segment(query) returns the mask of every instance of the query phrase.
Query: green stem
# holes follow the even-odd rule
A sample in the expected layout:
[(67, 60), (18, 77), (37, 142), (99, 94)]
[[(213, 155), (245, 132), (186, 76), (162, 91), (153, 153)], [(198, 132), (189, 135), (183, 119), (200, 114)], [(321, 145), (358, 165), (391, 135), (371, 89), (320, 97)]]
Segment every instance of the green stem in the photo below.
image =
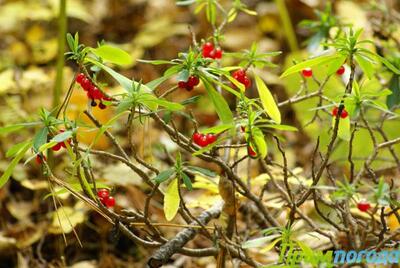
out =
[(66, 2), (66, 0), (60, 0), (59, 12), (58, 21), (58, 51), (56, 75), (56, 79), (53, 94), (53, 106), (54, 108), (58, 106), (60, 102), (60, 97), (62, 93), (63, 77), (64, 61), (65, 43), (65, 39), (67, 28)]
[(285, 34), (290, 47), (291, 51), (297, 51), (298, 49), (297, 40), (291, 21), (285, 2), (285, 0), (275, 0), (275, 2), (279, 11), (280, 17), (281, 18)]

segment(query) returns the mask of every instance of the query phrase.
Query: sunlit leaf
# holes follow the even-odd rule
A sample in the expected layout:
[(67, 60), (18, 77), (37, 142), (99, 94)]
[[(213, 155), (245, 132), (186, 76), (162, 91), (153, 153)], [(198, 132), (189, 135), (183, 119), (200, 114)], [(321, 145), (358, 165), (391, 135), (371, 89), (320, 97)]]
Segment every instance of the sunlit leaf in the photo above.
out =
[(14, 170), (16, 166), (19, 162), (24, 156), (28, 149), (31, 147), (32, 143), (30, 141), (20, 148), (20, 150), (14, 155), (16, 155), (4, 172), (2, 176), (0, 178), (0, 188), (8, 181)]
[(329, 55), (317, 57), (309, 60), (304, 61), (293, 66), (287, 69), (281, 76), (281, 78), (285, 77), (292, 74), (297, 73), (304, 69), (304, 68), (313, 67), (313, 66), (325, 64), (337, 59), (338, 58), (343, 56), (339, 54), (335, 54), (333, 55)]
[(178, 180), (174, 178), (168, 186), (164, 196), (164, 213), (167, 220), (170, 221), (174, 218), (178, 211), (180, 203), (180, 198), (178, 190)]
[(277, 124), (281, 124), (281, 114), (271, 93), (267, 87), (262, 79), (257, 75), (255, 75), (255, 79), (259, 95), (263, 106), (266, 112)]
[(133, 63), (133, 60), (131, 56), (125, 51), (117, 47), (109, 45), (103, 45), (97, 48), (93, 49), (92, 48), (92, 52), (105, 61), (119, 65), (129, 65)]

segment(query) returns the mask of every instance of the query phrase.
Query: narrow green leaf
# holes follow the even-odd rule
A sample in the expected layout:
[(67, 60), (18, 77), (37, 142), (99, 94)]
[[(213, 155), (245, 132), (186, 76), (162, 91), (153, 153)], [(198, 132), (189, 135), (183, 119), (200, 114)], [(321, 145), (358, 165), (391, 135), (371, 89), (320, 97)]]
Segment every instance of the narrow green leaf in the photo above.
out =
[(221, 124), (223, 125), (219, 125), (205, 129), (201, 131), (200, 132), (204, 134), (212, 133), (214, 134), (218, 134), (227, 130), (236, 127), (232, 124)]
[(261, 237), (253, 239), (247, 241), (242, 244), (242, 248), (246, 249), (247, 248), (256, 248), (264, 246), (266, 243), (276, 239), (280, 239), (280, 235), (278, 234), (274, 235), (262, 237)]
[[(338, 137), (342, 139), (342, 140), (349, 141), (351, 136), (350, 127), (350, 119), (348, 115), (346, 118), (339, 118), (339, 124), (338, 133)], [(336, 118), (334, 117), (332, 117), (332, 125), (334, 126)]]
[(194, 166), (188, 166), (187, 168), (192, 171), (195, 172), (200, 173), (208, 177), (216, 177), (216, 173), (207, 169)]
[(109, 45), (103, 45), (99, 47), (91, 50), (94, 54), (103, 59), (104, 61), (112, 63), (119, 65), (131, 65), (133, 62), (133, 60), (130, 54), (129, 54), (125, 51), (117, 47)]
[(14, 125), (11, 125), (3, 127), (0, 128), (0, 135), (4, 135), (9, 133), (17, 131), (23, 128), (25, 126), (18, 124)]
[(38, 150), (41, 146), (47, 142), (48, 130), (47, 126), (46, 128), (45, 126), (44, 128), (40, 129), (35, 136), (33, 140), (33, 147), (35, 152), (38, 151)]
[(335, 73), (344, 63), (346, 59), (346, 55), (341, 55), (341, 56), (331, 61), (328, 68), (327, 75), (331, 75)]
[(182, 175), (182, 179), (186, 187), (189, 191), (193, 191), (191, 190), (193, 189), (191, 181), (188, 175), (182, 172), (181, 175)]
[(362, 55), (357, 54), (354, 56), (356, 61), (359, 65), (360, 67), (370, 80), (371, 79), (372, 79), (374, 71), (374, 66), (369, 60), (365, 59)]
[(207, 92), (213, 103), (217, 113), (219, 117), (224, 124), (229, 124), (233, 122), (233, 115), (226, 101), (222, 96), (222, 95), (217, 92), (207, 80), (207, 79), (202, 78), (203, 83), (205, 86)]
[(28, 143), (27, 143), (22, 147), (20, 149), (13, 160), (11, 162), (0, 178), (0, 188), (8, 181), (14, 170), (16, 166), (24, 156), (28, 149), (31, 147), (32, 143), (30, 142)]
[(321, 65), (332, 61), (337, 59), (338, 57), (342, 57), (342, 55), (338, 54), (333, 54), (335, 55), (331, 55), (321, 56), (308, 60), (302, 62), (288, 68), (281, 76), (281, 78), (285, 77), (294, 73), (297, 73), (304, 69), (304, 68), (311, 67), (318, 65)]
[(154, 179), (155, 182), (160, 183), (161, 183), (169, 179), (175, 171), (174, 169), (170, 169), (163, 171), (158, 174)]
[(254, 140), (255, 146), (256, 144), (255, 148), (257, 148), (257, 152), (264, 158), (267, 156), (268, 151), (267, 144), (265, 140), (265, 138), (262, 132), (259, 128), (255, 127), (253, 127), (252, 131), (252, 135)]
[(31, 141), (29, 140), (23, 142), (15, 144), (8, 149), (6, 153), (6, 157), (9, 158), (9, 157), (13, 157), (25, 146), (29, 143), (30, 145)]
[(267, 87), (263, 81), (257, 74), (254, 75), (259, 95), (263, 106), (266, 112), (277, 124), (281, 124), (281, 116), (280, 112), (272, 95)]
[(58, 134), (51, 139), (51, 141), (54, 141), (58, 143), (62, 142), (72, 137), (72, 131), (65, 131), (63, 132)]
[(299, 130), (295, 127), (287, 125), (281, 125), (267, 124), (269, 125), (265, 125), (265, 127), (269, 128), (278, 129), (276, 130), (291, 131), (297, 131)]

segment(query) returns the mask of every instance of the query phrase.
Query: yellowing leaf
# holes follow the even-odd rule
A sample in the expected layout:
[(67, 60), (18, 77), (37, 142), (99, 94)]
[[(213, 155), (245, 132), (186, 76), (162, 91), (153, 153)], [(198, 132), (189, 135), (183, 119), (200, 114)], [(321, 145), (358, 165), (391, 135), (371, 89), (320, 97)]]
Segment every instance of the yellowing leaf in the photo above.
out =
[[(350, 129), (350, 119), (348, 115), (345, 119), (341, 118), (339, 120), (338, 137), (346, 141), (349, 141), (351, 136)], [(335, 122), (335, 117), (332, 117), (332, 125), (334, 128)]]
[(281, 124), (281, 114), (271, 93), (263, 81), (259, 76), (255, 75), (255, 79), (259, 95), (263, 106), (266, 112), (277, 124)]
[(79, 209), (68, 207), (61, 207), (54, 211), (53, 214), (53, 218), (52, 223), (49, 228), (49, 232), (54, 234), (69, 233), (70, 233), (77, 224), (84, 222), (85, 218), (85, 212)]
[(168, 186), (164, 196), (164, 213), (167, 220), (170, 221), (174, 218), (178, 211), (180, 202), (180, 198), (178, 190), (178, 180), (174, 179)]

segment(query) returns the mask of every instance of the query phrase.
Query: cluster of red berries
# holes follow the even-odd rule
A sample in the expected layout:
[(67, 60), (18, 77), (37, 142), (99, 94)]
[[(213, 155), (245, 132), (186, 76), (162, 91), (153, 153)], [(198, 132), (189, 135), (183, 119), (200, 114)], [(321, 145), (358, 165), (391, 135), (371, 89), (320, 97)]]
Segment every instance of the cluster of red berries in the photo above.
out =
[(210, 134), (202, 134), (197, 132), (193, 134), (192, 138), (195, 144), (199, 145), (200, 147), (204, 147), (215, 142), (217, 140), (217, 136), (213, 134), (209, 133)]
[[(306, 78), (312, 77), (313, 73), (312, 69), (310, 68), (306, 68), (302, 70), (302, 75)], [(336, 72), (337, 75), (343, 75), (345, 72), (345, 67), (342, 65)]]
[[(347, 112), (344, 107), (340, 115), (340, 117), (343, 119), (347, 117), (348, 116), (348, 112)], [(337, 106), (335, 106), (332, 111), (332, 116), (335, 117), (337, 116), (339, 109)]]
[(110, 196), (110, 193), (108, 189), (100, 189), (97, 191), (97, 195), (102, 204), (109, 208), (114, 207), (115, 205), (115, 198), (112, 196)]
[(93, 107), (97, 106), (96, 100), (99, 100), (99, 108), (101, 109), (105, 109), (106, 105), (102, 102), (102, 100), (109, 101), (111, 100), (105, 96), (104, 95), (91, 81), (91, 80), (86, 77), (84, 73), (79, 73), (76, 78), (76, 82), (81, 85), (81, 86), (87, 93), (88, 98), (92, 100), (91, 104)]
[(206, 42), (202, 47), (202, 54), (204, 58), (220, 59), (222, 58), (223, 50), (220, 48), (215, 48), (213, 44), (210, 42)]
[(187, 91), (191, 91), (194, 87), (198, 85), (200, 81), (198, 77), (194, 75), (191, 75), (188, 79), (187, 81), (180, 81), (178, 82), (178, 86), (179, 88), (183, 88), (187, 90)]
[(232, 77), (236, 80), (244, 85), (247, 90), (251, 85), (251, 81), (248, 77), (245, 70), (241, 69), (239, 69), (232, 73)]
[[(51, 148), (54, 151), (58, 151), (62, 148), (66, 148), (66, 143), (71, 144), (71, 139), (68, 139), (68, 140), (60, 142), (55, 145)], [(60, 133), (64, 132), (64, 130), (60, 130)]]
[(365, 212), (367, 212), (371, 207), (370, 203), (369, 203), (365, 200), (361, 200), (357, 205), (357, 207), (360, 211)]

